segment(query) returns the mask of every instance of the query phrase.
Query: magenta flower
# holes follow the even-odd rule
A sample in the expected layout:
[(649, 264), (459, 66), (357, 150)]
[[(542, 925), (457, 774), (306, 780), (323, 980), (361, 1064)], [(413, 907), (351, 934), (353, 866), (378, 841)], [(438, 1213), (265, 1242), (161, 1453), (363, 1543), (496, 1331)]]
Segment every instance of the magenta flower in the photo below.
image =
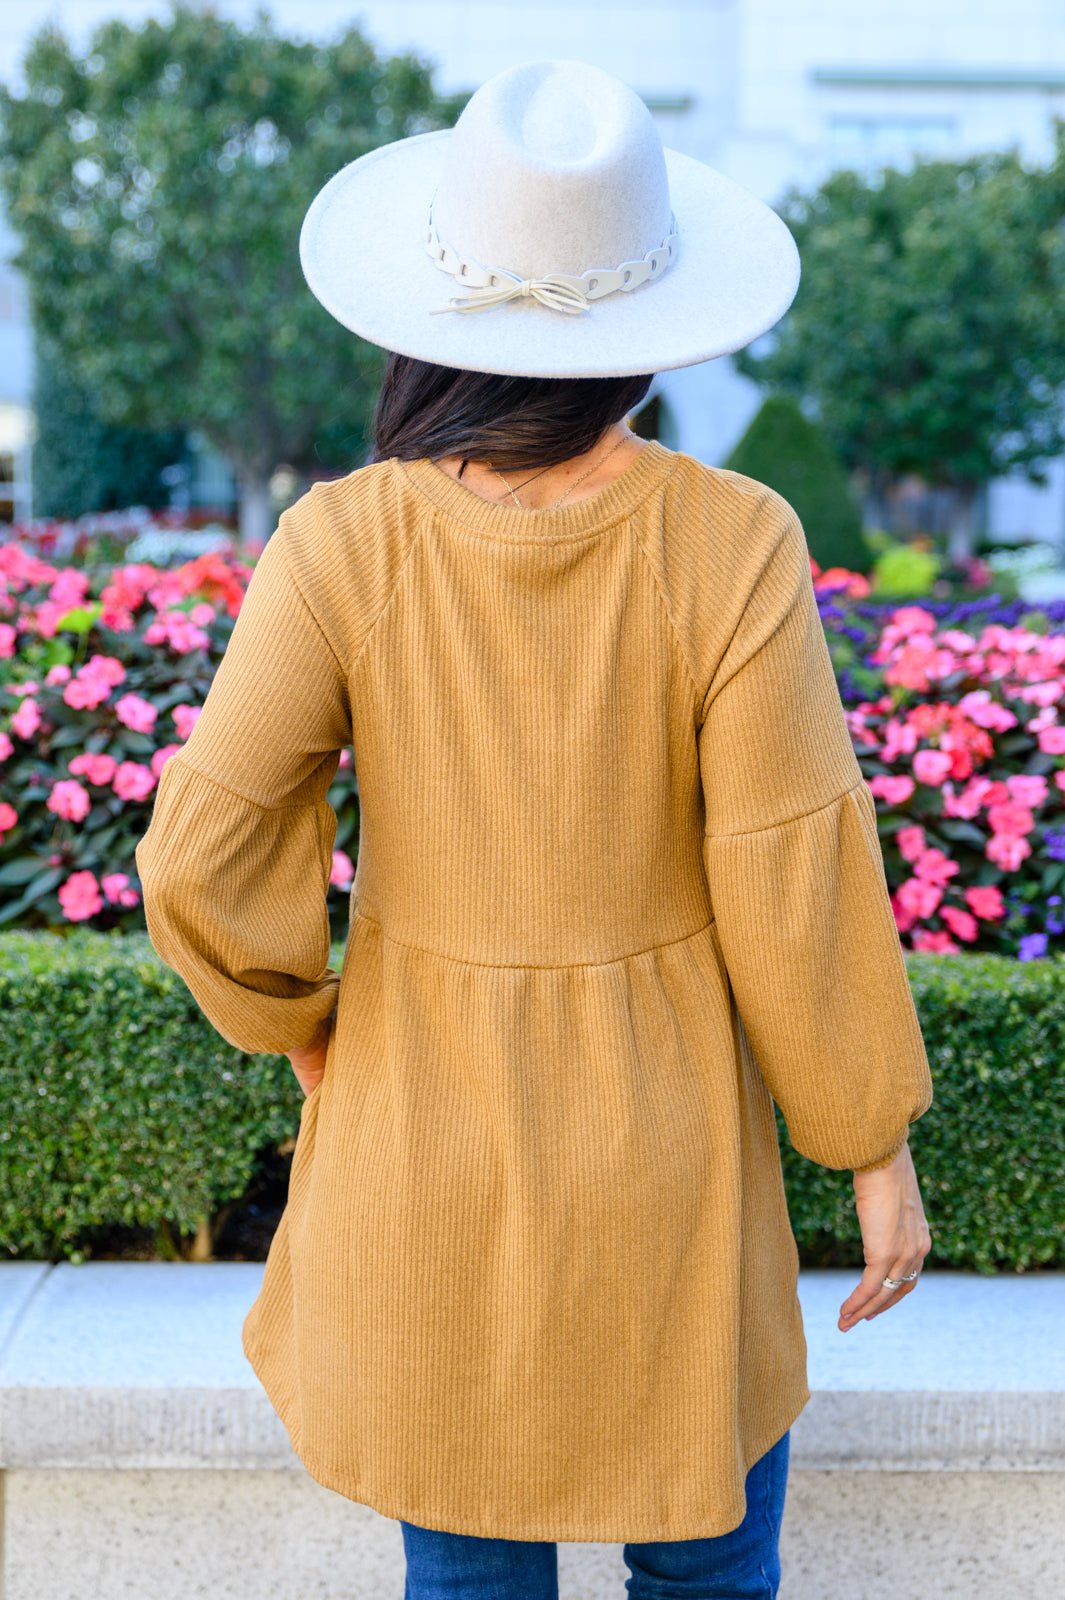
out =
[(0, 623), (0, 658), (11, 658), (15, 653), (17, 635), (16, 630), (13, 626), (7, 623)]
[(139, 763), (127, 761), (118, 765), (112, 783), (112, 788), (122, 799), (139, 801), (146, 799), (156, 785), (156, 779), (149, 767)]
[(985, 856), (1005, 871), (1015, 871), (1032, 852), (1028, 840), (1017, 835), (1002, 832), (993, 834), (986, 847)]
[(931, 848), (924, 851), (915, 864), (914, 875), (923, 882), (938, 885), (944, 885), (961, 870), (960, 863), (947, 857), (943, 851), (935, 848)]
[(964, 897), (971, 910), (979, 919), (992, 921), (1000, 919), (1005, 913), (1005, 905), (1001, 890), (995, 885), (989, 886), (972, 886), (963, 891)]
[(91, 871), (83, 870), (73, 873), (58, 890), (58, 898), (67, 919), (73, 921), (85, 920), (101, 911), (105, 904), (100, 895), (97, 880)]
[(63, 700), (70, 707), (76, 709), (95, 709), (110, 696), (110, 685), (100, 677), (87, 676), (83, 667), (74, 679), (67, 683), (63, 693)]
[(883, 800), (890, 805), (902, 805), (911, 797), (915, 789), (914, 779), (907, 775), (876, 774), (869, 780), (868, 787), (874, 796)]
[(189, 738), (202, 709), (202, 707), (181, 703), (172, 708), (172, 715), (177, 731), (179, 739), (183, 742)]
[(74, 822), (80, 822), (87, 816), (91, 808), (91, 798), (87, 790), (74, 779), (59, 780), (54, 784), (45, 807), (63, 819)]
[(0, 763), (6, 760), (13, 754), (14, 746), (8, 735), (4, 732), (0, 732)]
[(955, 905), (941, 905), (939, 915), (956, 936), (966, 942), (972, 942), (978, 937), (979, 927), (975, 916)]
[(944, 930), (919, 929), (913, 933), (912, 943), (914, 950), (946, 954), (957, 953), (959, 948)]
[(1011, 799), (1021, 806), (1030, 808), (1040, 806), (1046, 801), (1048, 794), (1048, 784), (1045, 776), (1036, 774), (1010, 774), (1005, 780)]
[(9, 727), (21, 739), (28, 741), (33, 738), (42, 721), (41, 713), (37, 701), (28, 695), (22, 702), (17, 712), (11, 717)]
[(331, 885), (342, 890), (347, 890), (351, 888), (354, 877), (354, 866), (349, 856), (342, 850), (334, 850), (332, 854), (332, 868), (330, 878)]
[(926, 850), (924, 828), (916, 824), (899, 830), (896, 835), (896, 839), (900, 853), (904, 860), (911, 863), (917, 861)]
[(139, 892), (129, 887), (130, 881), (128, 875), (121, 873), (114, 873), (103, 876), (100, 886), (108, 903), (129, 907), (136, 906), (140, 900)]
[(950, 755), (942, 750), (920, 750), (914, 755), (912, 764), (914, 775), (919, 782), (931, 786), (938, 786), (950, 775), (952, 768), (952, 760)]
[(914, 876), (904, 881), (899, 887), (895, 896), (901, 908), (913, 919), (925, 919), (934, 913), (942, 900), (942, 889), (935, 883)]
[(91, 784), (103, 786), (110, 783), (116, 770), (117, 763), (114, 757), (103, 753), (85, 752), (71, 759), (68, 763), (68, 770), (73, 774), (86, 777)]
[(45, 683), (50, 686), (67, 683), (71, 676), (71, 667), (63, 663), (55, 663), (48, 671), (45, 677)]
[(78, 676), (86, 675), (98, 677), (113, 687), (122, 683), (126, 676), (126, 669), (118, 659), (94, 653), (87, 663), (79, 670)]
[(1039, 748), (1042, 752), (1054, 754), (1065, 754), (1065, 726), (1057, 724), (1043, 727), (1038, 733), (1038, 742)]
[(988, 822), (993, 834), (1011, 834), (1022, 836), (1031, 832), (1035, 824), (1033, 812), (1025, 806), (1014, 801), (1003, 803), (989, 805), (987, 814)]
[(18, 815), (14, 808), (7, 802), (0, 802), (0, 837), (15, 826), (18, 820)]
[(151, 733), (157, 717), (157, 710), (149, 701), (134, 693), (126, 693), (115, 703), (115, 713), (119, 720), (130, 729), (140, 733)]
[(167, 760), (180, 749), (180, 745), (174, 744), (169, 744), (156, 750), (153, 754), (150, 761), (150, 768), (157, 780)]

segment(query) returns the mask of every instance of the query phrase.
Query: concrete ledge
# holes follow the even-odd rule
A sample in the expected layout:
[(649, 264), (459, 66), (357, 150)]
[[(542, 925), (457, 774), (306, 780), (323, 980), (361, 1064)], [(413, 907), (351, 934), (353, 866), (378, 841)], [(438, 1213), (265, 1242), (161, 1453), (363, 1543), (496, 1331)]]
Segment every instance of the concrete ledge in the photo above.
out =
[[(197, 1593), (228, 1600), (391, 1600), (403, 1593), (403, 1544), (397, 1522), (316, 1485), (302, 1468), (240, 1348), (240, 1324), (259, 1287), (262, 1267), (249, 1264), (92, 1263), (81, 1267), (0, 1264), (0, 1451), (6, 1509), (0, 1587), (5, 1600), (184, 1600)], [(801, 1279), (813, 1398), (793, 1431), (793, 1466), (784, 1525), (782, 1600), (970, 1600), (1016, 1600), (1023, 1594), (1053, 1595), (1061, 1587), (1057, 1532), (1065, 1517), (1065, 1273), (988, 1279), (932, 1273), (896, 1313), (842, 1336), (834, 1327), (839, 1305), (856, 1280), (851, 1273), (813, 1273)], [(618, 1545), (563, 1543), (558, 1546), (560, 1600), (619, 1600), (627, 1574)]]
[[(261, 1282), (262, 1267), (254, 1264), (91, 1263), (83, 1266), (0, 1265), (0, 1466), (13, 1468), (172, 1469), (298, 1469), (289, 1441), (241, 1350), (240, 1326)], [(838, 1307), (853, 1283), (853, 1273), (813, 1273), (800, 1280), (813, 1396), (792, 1434), (796, 1469), (894, 1471), (1065, 1471), (1065, 1273), (985, 1279), (958, 1274), (929, 1274), (918, 1291), (891, 1315), (842, 1335), (834, 1327)]]

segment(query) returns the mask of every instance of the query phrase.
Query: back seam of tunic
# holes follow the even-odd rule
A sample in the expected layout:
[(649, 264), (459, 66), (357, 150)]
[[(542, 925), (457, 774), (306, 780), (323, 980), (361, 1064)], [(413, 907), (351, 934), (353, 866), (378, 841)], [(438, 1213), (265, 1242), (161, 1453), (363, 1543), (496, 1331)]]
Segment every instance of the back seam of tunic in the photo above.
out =
[(647, 568), (667, 621), (667, 625), (699, 705), (703, 702), (704, 693), (700, 688), (667, 599), (654, 565), (639, 533), (634, 519), (632, 524), (633, 536), (637, 547)]
[(491, 970), (538, 971), (564, 971), (615, 966), (643, 955), (650, 954), (694, 939), (714, 926), (716, 920), (713, 916), (706, 923), (686, 934), (599, 962), (573, 962), (550, 964), (478, 961), (451, 955), (397, 939), (386, 931), (380, 922), (357, 909), (351, 917), (351, 925), (360, 920), (377, 929), (383, 938), (393, 945), (460, 966), (485, 968)]

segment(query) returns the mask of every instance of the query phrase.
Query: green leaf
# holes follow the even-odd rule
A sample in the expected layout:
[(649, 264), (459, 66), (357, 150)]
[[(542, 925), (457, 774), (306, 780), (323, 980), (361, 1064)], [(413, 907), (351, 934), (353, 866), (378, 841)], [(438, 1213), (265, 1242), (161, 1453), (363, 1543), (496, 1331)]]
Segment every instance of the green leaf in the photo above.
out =
[(77, 634), (86, 634), (90, 631), (98, 617), (102, 608), (101, 604), (97, 603), (91, 606), (82, 606), (74, 607), (63, 615), (56, 623), (57, 631), (73, 632)]
[(0, 868), (0, 886), (15, 886), (26, 883), (44, 866), (40, 856), (26, 856), (9, 861)]

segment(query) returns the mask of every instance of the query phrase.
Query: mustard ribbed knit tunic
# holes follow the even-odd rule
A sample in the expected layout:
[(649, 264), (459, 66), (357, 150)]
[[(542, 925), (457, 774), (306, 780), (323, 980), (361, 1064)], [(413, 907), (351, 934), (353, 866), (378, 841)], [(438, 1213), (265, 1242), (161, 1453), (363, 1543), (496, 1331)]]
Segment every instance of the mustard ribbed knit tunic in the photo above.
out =
[[(151, 939), (226, 1040), (249, 1052), (301, 1047), (339, 1002), (323, 1083), (304, 1103), (287, 1207), (245, 1328), (245, 1349), (311, 1475), (345, 1496), (426, 1528), (529, 1540), (649, 1541), (718, 1536), (744, 1517), (744, 1472), (792, 1424), (808, 1397), (794, 1245), (786, 1214), (771, 1097), (783, 1108), (794, 1145), (812, 1160), (839, 1169), (886, 1163), (931, 1099), (928, 1066), (886, 888), (873, 802), (854, 755), (813, 594), (807, 546), (795, 513), (765, 486), (650, 443), (604, 491), (562, 509), (530, 511), (485, 502), (428, 462), (375, 464), (313, 489), (283, 515), (257, 566), (223, 662), (190, 740), (164, 767), (151, 825), (136, 851)], [(329, 969), (326, 897), (336, 820), (325, 796), (348, 744), (358, 773), (362, 828), (342, 979)]]

